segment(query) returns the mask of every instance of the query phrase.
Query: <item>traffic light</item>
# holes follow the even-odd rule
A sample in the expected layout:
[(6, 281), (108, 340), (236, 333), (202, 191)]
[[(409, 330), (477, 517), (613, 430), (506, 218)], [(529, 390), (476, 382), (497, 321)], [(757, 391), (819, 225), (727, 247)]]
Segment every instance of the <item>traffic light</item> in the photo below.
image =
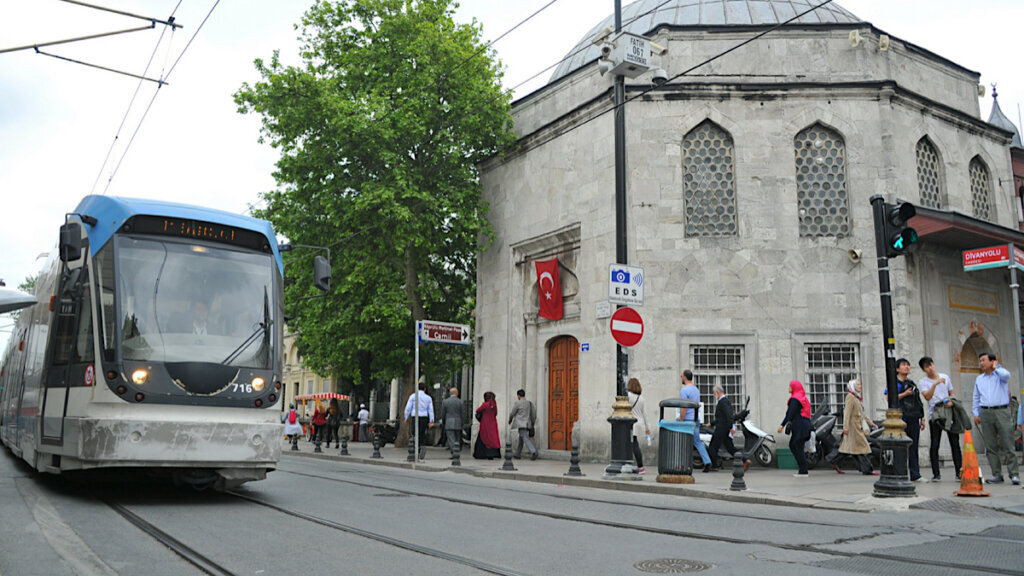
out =
[(883, 231), (886, 242), (886, 257), (890, 258), (908, 254), (909, 246), (918, 240), (917, 231), (907, 226), (908, 222), (916, 213), (916, 209), (912, 204), (904, 202), (899, 204), (884, 203)]
[(314, 285), (323, 292), (328, 292), (330, 289), (331, 276), (332, 274), (330, 262), (325, 258), (317, 255), (314, 260)]

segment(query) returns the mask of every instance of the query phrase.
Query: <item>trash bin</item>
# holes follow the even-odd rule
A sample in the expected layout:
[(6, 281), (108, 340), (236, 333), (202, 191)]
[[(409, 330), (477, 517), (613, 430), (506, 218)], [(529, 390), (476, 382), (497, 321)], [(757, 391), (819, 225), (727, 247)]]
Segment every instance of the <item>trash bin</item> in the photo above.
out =
[(692, 475), (693, 467), (692, 461), (693, 443), (693, 436), (697, 422), (689, 421), (666, 420), (663, 415), (666, 408), (678, 409), (699, 408), (699, 403), (695, 401), (686, 399), (668, 399), (660, 401), (659, 430), (658, 467), (659, 475)]

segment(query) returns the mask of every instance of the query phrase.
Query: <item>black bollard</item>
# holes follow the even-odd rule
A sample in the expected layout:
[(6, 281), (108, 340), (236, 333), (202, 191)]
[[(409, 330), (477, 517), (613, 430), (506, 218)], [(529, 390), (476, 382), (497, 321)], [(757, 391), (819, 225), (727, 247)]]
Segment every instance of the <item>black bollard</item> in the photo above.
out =
[(505, 459), (503, 464), (500, 470), (505, 471), (514, 471), (518, 470), (514, 467), (512, 460), (512, 454), (511, 443), (509, 440), (506, 444)]
[(314, 436), (314, 453), (322, 453), (321, 445), (322, 443), (320, 434), (316, 433)]
[(341, 448), (340, 455), (345, 456), (350, 455), (348, 449), (348, 439), (347, 434), (343, 434), (341, 440)]
[(380, 451), (380, 436), (379, 431), (375, 431), (373, 438), (373, 451), (370, 459), (381, 459), (382, 457)]
[(578, 443), (574, 441), (571, 449), (570, 466), (568, 472), (563, 475), (566, 476), (570, 476), (579, 477), (584, 476), (579, 465), (579, 447)]
[(734, 455), (733, 468), (733, 480), (730, 487), (730, 491), (743, 491), (747, 489), (744, 479), (744, 454), (738, 450)]
[(291, 434), (291, 450), (295, 451), (299, 451), (298, 444), (298, 436), (297, 434), (293, 434), (292, 436)]
[(407, 462), (416, 462), (415, 443), (415, 437), (413, 433), (410, 432), (408, 440), (408, 451)]
[(452, 457), (451, 466), (456, 467), (461, 466), (460, 454), (461, 450), (461, 439), (452, 446)]

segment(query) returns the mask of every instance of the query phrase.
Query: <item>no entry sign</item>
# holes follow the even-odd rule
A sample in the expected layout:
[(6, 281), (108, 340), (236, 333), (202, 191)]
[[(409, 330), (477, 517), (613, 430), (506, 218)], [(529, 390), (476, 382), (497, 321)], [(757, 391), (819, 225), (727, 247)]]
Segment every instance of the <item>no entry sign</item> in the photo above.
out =
[(636, 345), (642, 339), (644, 331), (643, 320), (637, 311), (627, 307), (619, 309), (612, 315), (610, 326), (612, 335), (616, 342), (623, 346), (630, 347)]

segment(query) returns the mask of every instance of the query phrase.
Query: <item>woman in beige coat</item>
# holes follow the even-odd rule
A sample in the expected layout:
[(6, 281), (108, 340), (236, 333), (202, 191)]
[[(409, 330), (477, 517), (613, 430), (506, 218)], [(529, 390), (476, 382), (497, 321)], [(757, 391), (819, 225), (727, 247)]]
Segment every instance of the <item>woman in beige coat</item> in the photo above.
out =
[(830, 461), (836, 472), (840, 474), (844, 473), (840, 466), (847, 456), (853, 457), (861, 473), (867, 475), (879, 475), (873, 471), (868, 455), (871, 450), (864, 430), (875, 428), (874, 424), (864, 413), (862, 405), (862, 386), (859, 380), (850, 380), (847, 386), (848, 390), (845, 404), (843, 430), (843, 437), (836, 457)]

